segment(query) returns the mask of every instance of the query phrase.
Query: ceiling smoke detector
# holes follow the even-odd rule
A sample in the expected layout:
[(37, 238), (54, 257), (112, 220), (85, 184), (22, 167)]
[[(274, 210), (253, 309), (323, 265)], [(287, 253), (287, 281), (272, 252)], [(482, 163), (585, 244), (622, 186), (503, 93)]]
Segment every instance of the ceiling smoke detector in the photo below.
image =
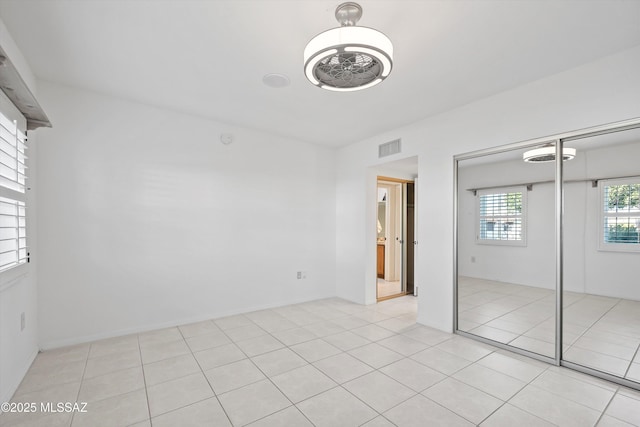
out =
[(319, 34), (308, 43), (304, 51), (304, 67), (305, 75), (311, 83), (324, 89), (336, 91), (352, 91), (364, 89), (378, 84), (390, 74), (393, 62), (393, 46), (389, 38), (379, 31), (370, 28), (354, 26), (362, 16), (362, 8), (358, 3), (348, 2), (340, 5), (336, 8), (335, 16), (342, 27), (332, 29)]
[[(544, 147), (531, 150), (527, 151), (523, 154), (523, 161), (531, 163), (541, 163), (552, 162), (556, 160), (556, 146), (545, 146)], [(572, 160), (576, 155), (576, 149), (572, 148), (563, 148), (563, 161)]]
[(290, 85), (290, 79), (286, 75), (275, 73), (266, 74), (263, 78), (263, 83), (267, 86), (274, 88), (282, 88)]
[(220, 136), (220, 140), (222, 144), (227, 145), (231, 144), (233, 142), (234, 138), (233, 134), (229, 133), (222, 133)]

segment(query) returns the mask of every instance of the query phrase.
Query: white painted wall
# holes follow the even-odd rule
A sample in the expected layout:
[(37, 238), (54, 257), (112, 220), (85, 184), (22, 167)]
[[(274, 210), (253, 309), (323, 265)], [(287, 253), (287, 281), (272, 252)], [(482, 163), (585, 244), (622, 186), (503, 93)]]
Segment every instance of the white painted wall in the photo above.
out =
[[(39, 170), (39, 228), (41, 236), (40, 290), (39, 294), (41, 347), (47, 348), (335, 295), (335, 150), (80, 90), (39, 81), (40, 100), (55, 126), (40, 133)], [(230, 145), (221, 145), (220, 133), (232, 133), (236, 140)], [(307, 279), (297, 280), (296, 271), (306, 271)]]
[[(31, 263), (0, 273), (0, 402), (9, 401), (38, 352), (37, 307), (37, 259), (33, 257)], [(35, 93), (35, 79), (21, 53), (2, 21), (0, 21), (0, 44), (30, 89)], [(36, 188), (31, 184), (32, 189), (27, 192), (27, 213), (28, 243), (32, 255), (37, 249), (36, 208)], [(0, 92), (0, 109), (13, 120), (17, 120), (21, 127), (26, 128), (26, 120), (5, 95)], [(37, 131), (29, 133), (29, 185), (36, 177), (37, 171), (36, 160), (37, 146), (36, 139)], [(21, 313), (25, 313), (25, 329), (21, 330)]]
[(404, 152), (384, 160), (391, 160), (418, 155), (420, 184), (417, 195), (420, 201), (418, 239), (420, 248), (416, 282), (419, 287), (419, 322), (444, 330), (452, 330), (453, 296), (453, 156), (457, 154), (640, 116), (640, 81), (636, 75), (640, 65), (640, 47), (631, 49), (454, 110), (346, 147), (339, 151), (337, 162), (337, 291), (339, 296), (362, 303), (373, 303), (375, 293), (375, 175), (372, 171), (383, 162), (377, 159), (377, 145), (401, 137)]
[[(640, 260), (640, 253), (629, 253), (597, 251), (601, 225), (599, 213), (600, 209), (600, 188), (594, 188), (589, 182), (582, 184), (572, 184), (566, 187), (565, 194), (566, 232), (565, 244), (569, 246), (565, 252), (566, 263), (565, 281), (569, 290), (575, 289), (591, 294), (631, 299), (640, 301), (640, 288), (638, 284), (638, 264)], [(611, 177), (635, 175), (640, 177), (640, 166), (638, 162), (640, 155), (640, 139), (636, 143), (608, 149), (604, 148), (586, 153), (584, 174), (590, 177)], [(584, 289), (579, 288), (580, 283), (584, 283)], [(569, 219), (576, 218), (575, 222)], [(572, 172), (569, 167), (567, 172)], [(637, 135), (639, 131), (633, 131)]]
[[(555, 188), (553, 183), (535, 184), (528, 193), (527, 217), (528, 223), (527, 230), (528, 238), (526, 247), (477, 244), (475, 240), (476, 230), (476, 197), (465, 189), (489, 186), (507, 186), (515, 183), (532, 182), (554, 179), (554, 164), (526, 164), (519, 160), (505, 162), (489, 163), (466, 167), (462, 160), (459, 175), (459, 207), (459, 271), (461, 275), (551, 289), (555, 289)], [(640, 300), (640, 289), (637, 285), (637, 264), (640, 259), (640, 253), (628, 253), (599, 251), (597, 243), (601, 232), (600, 221), (600, 190), (589, 182), (570, 182), (565, 185), (564, 278), (564, 290), (571, 291)], [(579, 140), (567, 144), (578, 149), (577, 158), (564, 164), (565, 180), (573, 180), (640, 175), (640, 165), (636, 162), (640, 155), (640, 141), (588, 151), (582, 149)]]

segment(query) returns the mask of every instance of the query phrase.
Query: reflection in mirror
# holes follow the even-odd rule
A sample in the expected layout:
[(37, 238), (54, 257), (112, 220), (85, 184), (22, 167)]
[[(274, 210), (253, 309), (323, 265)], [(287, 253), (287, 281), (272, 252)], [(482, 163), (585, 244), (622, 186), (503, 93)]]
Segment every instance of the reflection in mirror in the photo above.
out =
[(556, 268), (555, 251), (555, 161), (524, 161), (524, 157), (531, 157), (529, 151), (542, 148), (556, 150), (553, 142), (543, 147), (532, 147), (458, 161), (458, 240), (457, 244), (458, 330), (466, 332), (549, 357), (555, 357)]
[(387, 207), (387, 189), (383, 188), (378, 188), (378, 207), (377, 230), (377, 244), (383, 244), (386, 240), (386, 221), (387, 213), (386, 215)]
[(575, 160), (565, 163), (564, 177), (565, 181), (564, 255), (563, 332), (564, 360), (640, 383), (640, 283), (639, 278), (640, 266), (640, 207), (639, 202), (640, 180), (640, 128), (566, 142), (578, 150)]

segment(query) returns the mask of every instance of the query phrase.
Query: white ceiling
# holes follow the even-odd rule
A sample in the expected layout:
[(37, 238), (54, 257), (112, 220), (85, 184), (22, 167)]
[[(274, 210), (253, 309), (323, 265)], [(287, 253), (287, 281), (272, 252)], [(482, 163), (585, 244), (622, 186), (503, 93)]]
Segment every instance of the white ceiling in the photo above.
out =
[[(332, 147), (348, 144), (640, 44), (640, 1), (636, 0), (531, 0), (509, 1), (479, 0), (386, 1), (360, 0), (364, 13), (359, 25), (376, 28), (388, 35), (394, 44), (394, 70), (383, 83), (366, 91), (343, 93), (324, 91), (307, 82), (302, 70), (302, 54), (306, 42), (320, 32), (338, 26), (333, 14), (340, 0), (277, 1), (101, 0), (0, 0), (0, 15), (38, 78), (109, 94)], [(265, 86), (261, 78), (268, 73), (283, 73), (291, 78), (291, 86), (276, 89)]]

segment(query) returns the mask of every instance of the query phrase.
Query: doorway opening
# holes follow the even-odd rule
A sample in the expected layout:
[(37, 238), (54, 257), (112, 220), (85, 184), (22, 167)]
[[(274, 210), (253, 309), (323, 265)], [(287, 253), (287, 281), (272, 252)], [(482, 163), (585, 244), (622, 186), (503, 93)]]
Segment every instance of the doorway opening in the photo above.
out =
[(414, 293), (414, 280), (415, 234), (415, 181), (383, 176), (377, 176), (377, 205), (376, 266), (376, 294), (377, 302)]

